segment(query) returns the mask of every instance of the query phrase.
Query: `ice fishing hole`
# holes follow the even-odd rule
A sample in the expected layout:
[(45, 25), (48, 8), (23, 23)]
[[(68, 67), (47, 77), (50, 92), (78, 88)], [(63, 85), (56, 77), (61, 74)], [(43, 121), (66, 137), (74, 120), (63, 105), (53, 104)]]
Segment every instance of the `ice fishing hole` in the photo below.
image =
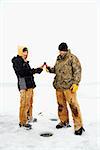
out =
[(41, 133), (40, 136), (45, 137), (49, 137), (53, 136), (53, 133), (49, 132), (43, 132), (45, 133)]

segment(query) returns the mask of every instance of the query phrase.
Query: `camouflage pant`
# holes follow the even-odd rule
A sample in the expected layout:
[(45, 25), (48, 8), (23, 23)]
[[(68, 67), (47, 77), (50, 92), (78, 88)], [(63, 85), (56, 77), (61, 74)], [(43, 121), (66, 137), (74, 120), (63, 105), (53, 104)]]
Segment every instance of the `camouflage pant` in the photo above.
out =
[(67, 106), (67, 101), (71, 109), (73, 119), (74, 123), (74, 129), (77, 130), (81, 127), (83, 126), (82, 123), (82, 121), (80, 109), (77, 101), (76, 94), (77, 93), (72, 93), (71, 90), (63, 90), (65, 91), (56, 90), (56, 93), (58, 105), (58, 115), (60, 119), (60, 121), (68, 123), (69, 122), (69, 118)]
[(32, 111), (33, 97), (33, 89), (31, 88), (26, 90), (21, 90), (20, 93), (20, 107), (19, 116), (20, 124), (22, 125), (27, 123), (29, 117), (29, 119), (32, 119)]

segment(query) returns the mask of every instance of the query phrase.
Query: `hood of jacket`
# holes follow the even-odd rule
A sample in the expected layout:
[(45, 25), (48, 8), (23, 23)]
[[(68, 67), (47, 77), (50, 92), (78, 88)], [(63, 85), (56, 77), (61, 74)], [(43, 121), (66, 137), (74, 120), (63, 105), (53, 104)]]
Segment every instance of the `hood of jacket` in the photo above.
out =
[(24, 46), (18, 46), (18, 53), (17, 54), (22, 57), (23, 55), (23, 50)]

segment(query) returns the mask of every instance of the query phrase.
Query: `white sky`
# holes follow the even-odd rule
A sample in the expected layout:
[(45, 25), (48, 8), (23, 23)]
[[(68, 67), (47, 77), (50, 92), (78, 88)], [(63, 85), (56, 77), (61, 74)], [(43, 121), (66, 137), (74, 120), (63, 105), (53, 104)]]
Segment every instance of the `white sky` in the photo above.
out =
[(98, 69), (97, 65), (99, 65), (99, 61), (97, 62), (99, 52), (98, 54), (97, 47), (99, 50), (99, 43), (97, 46), (97, 39), (100, 37), (99, 34), (97, 36), (97, 31), (100, 31), (98, 24), (100, 24), (100, 20), (97, 19), (97, 7), (99, 4), (99, 0), (97, 5), (94, 0), (86, 0), (82, 1), (82, 0), (67, 1), (53, 0), (51, 2), (48, 0), (39, 2), (39, 0), (35, 1), (29, 0), (14, 0), (16, 1), (8, 0), (0, 0), (0, 25), (1, 23), (0, 30), (0, 82), (16, 82), (16, 77), (12, 68), (11, 59), (12, 57), (17, 55), (17, 45), (23, 45), (29, 48), (30, 58), (29, 56), (30, 63), (32, 67), (37, 67), (41, 65), (45, 61), (50, 65), (54, 65), (56, 57), (58, 53), (58, 45), (62, 42), (66, 42), (74, 54), (79, 58), (82, 65), (83, 71), (83, 82), (97, 82), (97, 69)]

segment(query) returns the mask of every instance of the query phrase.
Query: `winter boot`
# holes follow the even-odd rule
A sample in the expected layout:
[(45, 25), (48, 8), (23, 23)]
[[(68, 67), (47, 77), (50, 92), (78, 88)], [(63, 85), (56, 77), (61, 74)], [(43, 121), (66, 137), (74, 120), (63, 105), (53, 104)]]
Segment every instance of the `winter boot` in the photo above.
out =
[(68, 123), (65, 123), (61, 122), (57, 125), (56, 126), (57, 130), (58, 129), (66, 127), (70, 127), (72, 126)]
[(32, 125), (28, 124), (29, 123), (21, 125), (19, 122), (19, 126), (21, 127), (25, 127), (27, 129), (32, 129)]
[(74, 134), (77, 135), (82, 135), (83, 131), (85, 132), (85, 130), (82, 126), (80, 129), (75, 131)]

